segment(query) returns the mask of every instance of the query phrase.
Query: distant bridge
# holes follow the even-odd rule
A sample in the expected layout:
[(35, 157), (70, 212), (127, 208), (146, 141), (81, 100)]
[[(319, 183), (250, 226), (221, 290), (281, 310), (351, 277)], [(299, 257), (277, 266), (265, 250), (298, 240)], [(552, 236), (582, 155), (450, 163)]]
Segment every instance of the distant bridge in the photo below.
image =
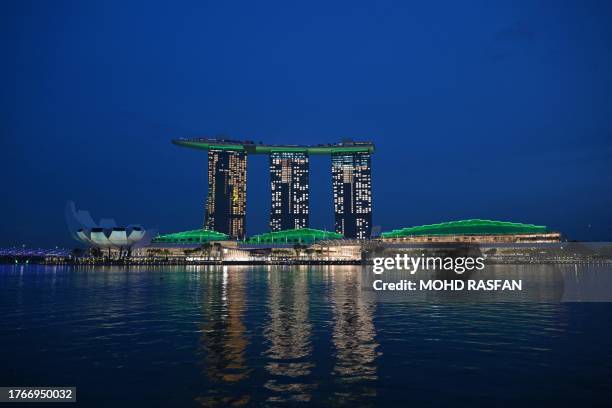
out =
[(14, 247), (10, 248), (0, 248), (0, 260), (5, 262), (8, 261), (17, 263), (22, 262), (34, 262), (41, 261), (48, 258), (70, 258), (72, 255), (70, 250), (62, 248), (49, 249), (39, 248)]

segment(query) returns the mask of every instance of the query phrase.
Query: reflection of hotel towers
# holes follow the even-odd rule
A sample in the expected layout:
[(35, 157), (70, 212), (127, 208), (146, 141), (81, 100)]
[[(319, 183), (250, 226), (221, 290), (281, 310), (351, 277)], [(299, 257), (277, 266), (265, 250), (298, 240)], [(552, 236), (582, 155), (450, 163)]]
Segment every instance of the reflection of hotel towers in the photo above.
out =
[(269, 281), (269, 296), (268, 300), (269, 322), (263, 333), (270, 344), (266, 354), (269, 359), (266, 369), (273, 378), (267, 381), (264, 387), (278, 394), (269, 399), (269, 402), (284, 402), (310, 401), (311, 396), (310, 392), (315, 385), (304, 382), (314, 365), (310, 360), (312, 355), (311, 334), (311, 325), (309, 321), (309, 300), (307, 279), (308, 275), (305, 271), (298, 270), (293, 273), (285, 273), (281, 270), (271, 270), (268, 275)]
[(245, 152), (219, 149), (209, 149), (208, 154), (208, 195), (206, 205), (205, 228), (227, 234), (231, 237), (241, 239), (245, 237), (246, 191), (246, 185), (247, 173)]
[(371, 156), (369, 152), (355, 152), (350, 154), (338, 153), (332, 154), (332, 172), (335, 220), (335, 231), (347, 237), (362, 239), (369, 238), (371, 234), (372, 222), (371, 170)]
[[(369, 382), (377, 379), (377, 371), (376, 360), (379, 355), (376, 350), (378, 346), (375, 337), (376, 333), (373, 321), (373, 315), (375, 311), (375, 301), (371, 292), (362, 290), (361, 271), (352, 268), (336, 267), (330, 267), (332, 311), (334, 324), (332, 336), (332, 340), (335, 350), (335, 364), (332, 372), (337, 376), (339, 384), (347, 384), (348, 393), (336, 392), (336, 398), (347, 400), (358, 399), (375, 396), (375, 390)], [(359, 383), (364, 384), (360, 389)]]
[(202, 274), (203, 284), (207, 286), (203, 307), (205, 321), (202, 327), (203, 334), (200, 340), (200, 344), (204, 357), (204, 372), (215, 386), (210, 388), (208, 395), (197, 398), (198, 402), (206, 406), (225, 406), (229, 405), (238, 406), (248, 403), (250, 396), (244, 392), (249, 389), (243, 383), (249, 376), (251, 370), (247, 367), (245, 354), (249, 341), (243, 319), (246, 309), (244, 274), (234, 269), (233, 273), (228, 273), (227, 267), (223, 267), (223, 273), (211, 273)]
[(309, 158), (306, 152), (270, 152), (270, 172), (272, 197), (270, 219), (270, 230), (277, 231), (309, 227)]

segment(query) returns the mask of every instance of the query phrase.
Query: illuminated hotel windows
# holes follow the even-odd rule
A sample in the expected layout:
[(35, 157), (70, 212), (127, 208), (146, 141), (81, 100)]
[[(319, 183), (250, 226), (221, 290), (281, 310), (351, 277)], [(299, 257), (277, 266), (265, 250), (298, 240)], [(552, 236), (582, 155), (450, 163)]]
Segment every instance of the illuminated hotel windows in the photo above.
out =
[(309, 226), (309, 158), (306, 152), (289, 152), (271, 151), (270, 158), (271, 199), (270, 230), (275, 231), (305, 228)]
[(246, 153), (241, 150), (208, 149), (208, 193), (204, 228), (227, 234), (232, 238), (241, 239), (245, 238), (246, 192)]
[(371, 171), (371, 156), (369, 152), (355, 152), (351, 153), (332, 153), (332, 177), (335, 219), (335, 230), (348, 238), (366, 239), (370, 237), (372, 225)]
[(333, 200), (335, 216), (335, 230), (348, 238), (366, 239), (370, 237), (372, 228), (371, 161), (374, 145), (370, 142), (356, 142), (349, 140), (333, 144), (303, 145), (274, 145), (219, 138), (195, 138), (191, 139), (176, 139), (172, 142), (179, 146), (208, 151), (208, 190), (204, 228), (224, 233), (235, 239), (241, 239), (245, 237), (247, 155), (269, 155), (271, 186), (270, 230), (275, 231), (309, 227), (309, 158), (312, 155), (331, 155), (332, 161)]

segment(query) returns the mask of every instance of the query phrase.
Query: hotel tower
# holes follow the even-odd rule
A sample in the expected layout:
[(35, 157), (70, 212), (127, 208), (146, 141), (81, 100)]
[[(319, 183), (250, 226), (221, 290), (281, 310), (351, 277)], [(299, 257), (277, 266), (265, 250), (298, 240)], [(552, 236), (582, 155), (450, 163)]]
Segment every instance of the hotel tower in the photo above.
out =
[(306, 152), (289, 152), (271, 151), (270, 158), (271, 200), (270, 231), (276, 231), (305, 228), (309, 227), (309, 158)]
[(374, 148), (373, 143), (346, 141), (334, 144), (308, 145), (268, 145), (260, 143), (222, 139), (198, 138), (172, 140), (175, 145), (208, 151), (208, 194), (206, 204), (204, 228), (224, 233), (235, 239), (245, 238), (246, 207), (247, 156), (254, 154), (268, 155), (271, 190), (270, 230), (275, 231), (309, 228), (310, 202), (309, 158), (312, 154), (332, 156), (332, 172), (333, 200), (335, 216), (335, 230), (346, 238), (357, 239), (370, 238), (372, 226), (371, 159)]
[(210, 149), (208, 153), (208, 193), (206, 204), (204, 228), (224, 233), (235, 239), (243, 239), (245, 235), (246, 195), (246, 152), (238, 150)]
[(350, 153), (332, 153), (332, 182), (335, 218), (335, 230), (348, 238), (366, 239), (370, 237), (372, 226), (371, 164), (371, 156), (369, 152), (354, 152)]

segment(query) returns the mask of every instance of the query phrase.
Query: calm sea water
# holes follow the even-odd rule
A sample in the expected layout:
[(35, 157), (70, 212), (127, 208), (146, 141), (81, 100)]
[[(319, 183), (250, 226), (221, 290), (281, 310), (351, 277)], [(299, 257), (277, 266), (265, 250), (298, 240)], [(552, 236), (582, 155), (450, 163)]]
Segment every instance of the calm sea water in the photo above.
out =
[(512, 405), (528, 403), (535, 405), (607, 404), (612, 380), (612, 303), (450, 303), (378, 301), (373, 293), (361, 289), (361, 267), (159, 267), (134, 268), (108, 267), (84, 268), (0, 265), (0, 386), (76, 386), (79, 403), (90, 406), (178, 406), (307, 405), (381, 406)]

